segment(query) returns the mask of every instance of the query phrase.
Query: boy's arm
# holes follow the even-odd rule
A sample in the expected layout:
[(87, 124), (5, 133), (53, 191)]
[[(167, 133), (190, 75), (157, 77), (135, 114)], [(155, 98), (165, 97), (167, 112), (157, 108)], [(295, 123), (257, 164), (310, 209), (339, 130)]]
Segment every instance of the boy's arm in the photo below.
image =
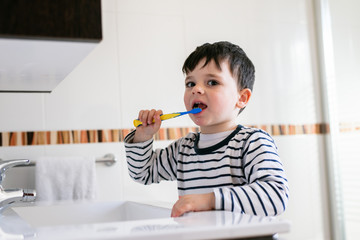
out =
[(264, 132), (258, 132), (250, 137), (244, 146), (242, 160), (243, 158), (243, 169), (247, 184), (239, 186), (214, 189), (216, 202), (215, 209), (223, 210), (236, 211), (254, 215), (267, 216), (273, 216), (278, 215), (285, 211), (287, 205), (289, 194), (289, 190), (287, 178), (282, 164), (277, 152), (277, 148), (272, 138)]
[(155, 123), (149, 124), (146, 119), (142, 119), (139, 113), (139, 120), (143, 122), (143, 125), (136, 128), (137, 129), (127, 135), (124, 140), (125, 144), (126, 156), (129, 174), (135, 181), (145, 184), (157, 183), (163, 180), (176, 180), (176, 160), (174, 157), (176, 154), (176, 142), (173, 143), (166, 148), (153, 150), (153, 134), (157, 132), (161, 124), (160, 116), (161, 110), (154, 114)]

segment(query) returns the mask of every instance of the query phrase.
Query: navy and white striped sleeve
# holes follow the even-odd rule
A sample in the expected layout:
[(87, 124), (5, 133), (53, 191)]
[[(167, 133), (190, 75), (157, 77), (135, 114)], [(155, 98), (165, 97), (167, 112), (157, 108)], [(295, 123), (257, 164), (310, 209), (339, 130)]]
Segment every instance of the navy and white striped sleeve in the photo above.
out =
[(132, 143), (133, 138), (136, 130), (127, 135), (124, 140), (125, 144), (126, 156), (129, 174), (132, 179), (143, 184), (148, 185), (154, 183), (158, 183), (163, 180), (176, 180), (176, 146), (177, 146), (176, 142), (170, 144), (167, 148), (163, 149), (159, 149), (153, 150), (153, 139), (149, 140), (145, 142), (137, 143)]
[(273, 216), (278, 215), (285, 211), (288, 200), (289, 194), (288, 182), (285, 174), (284, 169), (278, 154), (277, 148), (272, 138), (265, 131), (257, 131), (249, 136), (244, 145), (241, 158), (244, 175), (246, 179), (246, 183), (239, 186), (214, 189), (216, 201), (216, 209), (242, 212), (248, 214), (264, 216)]

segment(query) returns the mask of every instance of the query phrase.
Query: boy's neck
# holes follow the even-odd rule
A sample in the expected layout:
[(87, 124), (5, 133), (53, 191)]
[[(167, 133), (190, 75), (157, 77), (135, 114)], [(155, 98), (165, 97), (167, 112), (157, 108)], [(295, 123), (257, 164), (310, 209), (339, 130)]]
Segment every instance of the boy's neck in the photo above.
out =
[(224, 123), (208, 126), (200, 126), (200, 129), (201, 133), (206, 134), (211, 134), (223, 132), (235, 130), (237, 127), (239, 125), (234, 122), (226, 122), (228, 123)]

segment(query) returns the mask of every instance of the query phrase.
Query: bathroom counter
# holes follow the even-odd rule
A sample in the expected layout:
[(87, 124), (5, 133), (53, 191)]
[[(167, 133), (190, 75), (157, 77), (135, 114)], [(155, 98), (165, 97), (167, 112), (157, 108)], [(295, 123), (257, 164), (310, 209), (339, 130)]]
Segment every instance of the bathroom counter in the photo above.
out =
[[(129, 202), (118, 202), (116, 203), (104, 203), (93, 205), (72, 205), (73, 210), (66, 206), (60, 211), (64, 212), (64, 222), (58, 221), (53, 221), (59, 216), (48, 217), (48, 221), (42, 222), (41, 221), (33, 222), (25, 216), (27, 214), (36, 220), (37, 216), (41, 219), (41, 211), (45, 211), (50, 215), (52, 206), (47, 206), (50, 211), (43, 207), (38, 209), (37, 208), (25, 207), (16, 209), (16, 207), (5, 210), (0, 216), (0, 239), (133, 239), (145, 239), (150, 240), (169, 239), (173, 240), (180, 239), (227, 239), (231, 238), (242, 239), (250, 239), (258, 237), (263, 237), (260, 239), (273, 239), (273, 235), (279, 233), (288, 232), (291, 224), (287, 221), (271, 217), (260, 217), (243, 214), (224, 211), (216, 211), (189, 213), (179, 218), (169, 218), (171, 209)], [(75, 222), (82, 219), (77, 214), (84, 215), (86, 210), (91, 208), (93, 211), (111, 212), (111, 217), (97, 221), (93, 220), (89, 220), (92, 216), (83, 216), (84, 222)], [(65, 215), (66, 209), (70, 209), (69, 212), (73, 211), (74, 218)], [(126, 212), (119, 210), (119, 206), (132, 210)], [(126, 215), (126, 218), (116, 219), (120, 215)], [(149, 217), (153, 213), (159, 216), (155, 218)], [(39, 211), (39, 215), (33, 212), (30, 211)], [(61, 213), (53, 215), (63, 215)], [(91, 213), (95, 216), (97, 213)], [(131, 205), (123, 204), (127, 203)]]

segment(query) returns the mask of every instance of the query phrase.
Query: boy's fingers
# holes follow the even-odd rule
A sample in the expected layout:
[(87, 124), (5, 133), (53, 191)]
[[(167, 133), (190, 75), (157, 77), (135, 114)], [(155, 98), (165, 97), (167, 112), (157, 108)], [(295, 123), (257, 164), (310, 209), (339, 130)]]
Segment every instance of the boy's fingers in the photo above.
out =
[(172, 209), (171, 217), (178, 217), (182, 215), (187, 212), (193, 211), (194, 210), (192, 204), (191, 204), (187, 201), (186, 200), (184, 201), (180, 199), (174, 204), (174, 205)]
[(143, 110), (140, 110), (138, 116), (138, 118), (141, 122)]
[(211, 210), (215, 209), (215, 197), (214, 193), (209, 193), (205, 194), (196, 194), (179, 196), (179, 200), (174, 204), (172, 211), (172, 217), (177, 217), (182, 215), (185, 213), (193, 211), (204, 211)]
[(155, 122), (155, 128), (160, 128), (161, 124), (161, 122), (160, 115), (163, 113), (161, 112), (163, 111), (160, 110), (156, 111), (154, 118)]
[(158, 127), (161, 125), (161, 121), (160, 117), (163, 113), (162, 110), (157, 110), (153, 109), (151, 110), (141, 110), (138, 115), (138, 119), (141, 121), (143, 126), (147, 126), (153, 124), (154, 122), (157, 123)]
[(150, 110), (150, 111), (147, 118), (147, 124), (149, 124), (149, 125), (153, 123), (153, 121), (156, 111), (157, 110), (154, 109)]
[(171, 213), (171, 217), (177, 217), (181, 216), (184, 212), (183, 212), (179, 209), (178, 208), (178, 207), (174, 205), (174, 206)]
[(147, 110), (141, 110), (139, 114), (139, 120), (142, 122), (143, 126), (147, 126), (148, 124), (147, 125), (147, 120), (149, 113), (149, 111)]
[(163, 111), (161, 110), (157, 110), (156, 112), (160, 117), (163, 113)]
[[(142, 118), (143, 110), (140, 110), (138, 116), (138, 120), (142, 122)], [(142, 125), (143, 125), (143, 124), (142, 123)]]

